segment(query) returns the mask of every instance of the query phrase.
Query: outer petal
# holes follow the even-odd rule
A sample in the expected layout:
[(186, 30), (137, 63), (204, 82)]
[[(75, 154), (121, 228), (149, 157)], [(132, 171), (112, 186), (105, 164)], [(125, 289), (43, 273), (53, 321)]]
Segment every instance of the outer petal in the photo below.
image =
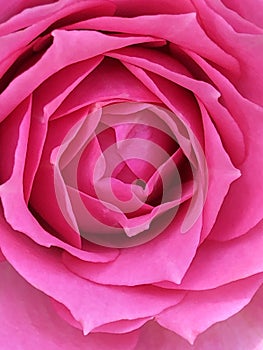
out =
[(203, 332), (213, 324), (226, 319), (240, 311), (243, 307), (249, 303), (255, 293), (262, 284), (263, 280), (263, 275), (262, 273), (255, 276), (226, 285), (213, 290), (198, 292), (191, 292), (176, 306), (162, 312), (157, 318), (159, 324), (175, 332), (188, 340), (192, 345), (198, 335)]
[(263, 221), (262, 221), (248, 233), (238, 238), (225, 242), (209, 241), (208, 239), (200, 246), (196, 255), (181, 285), (179, 286), (174, 286), (174, 288), (190, 289), (195, 290), (202, 290), (214, 288), (233, 281), (248, 277), (254, 274), (261, 273), (263, 269), (263, 262), (262, 258), (263, 246), (263, 237), (262, 233), (263, 227)]
[(108, 350), (117, 349), (119, 350), (128, 349), (132, 350), (137, 340), (137, 333), (132, 333), (121, 335), (116, 335), (99, 333), (86, 336), (79, 330), (69, 325), (58, 316), (51, 305), (50, 300), (46, 295), (34, 288), (28, 283), (5, 261), (0, 264), (0, 277), (1, 281), (0, 298), (0, 317), (1, 321), (0, 340), (0, 345), (1, 349), (16, 350), (22, 349), (33, 350), (40, 348), (44, 350), (87, 350), (99, 350), (97, 349)]
[(241, 1), (237, 0), (222, 0), (223, 3), (229, 8), (238, 13), (244, 18), (251, 22), (252, 23), (254, 23), (260, 27), (263, 28), (263, 4), (261, 0), (256, 0), (252, 2)]
[(139, 16), (134, 18), (125, 18), (111, 17), (95, 18), (69, 26), (67, 28), (75, 29), (84, 28), (89, 29), (109, 31), (143, 35), (145, 32), (154, 37), (165, 39), (177, 45), (183, 49), (188, 49), (203, 57), (208, 59), (218, 64), (224, 68), (235, 74), (239, 72), (239, 66), (237, 60), (228, 54), (211, 40), (209, 38), (200, 26), (197, 20), (195, 13), (187, 13), (189, 14), (173, 15)]
[(117, 285), (128, 285), (132, 286), (136, 285), (153, 283), (165, 280), (172, 281), (176, 283), (180, 283), (194, 256), (200, 239), (198, 232), (200, 232), (202, 220), (200, 218), (191, 229), (185, 235), (180, 232), (181, 220), (185, 217), (185, 212), (180, 211), (177, 215), (175, 221), (166, 230), (153, 240), (140, 246), (122, 249), (118, 258), (113, 263), (105, 264), (88, 264), (67, 254), (64, 255), (64, 262), (68, 269), (81, 276), (99, 283)]
[[(217, 86), (222, 95), (222, 100), (227, 109), (229, 110), (241, 129), (246, 147), (246, 156), (244, 161), (239, 166), (242, 176), (236, 181), (232, 185), (222, 207), (213, 231), (212, 236), (217, 239), (224, 240), (228, 240), (245, 233), (259, 222), (263, 218), (262, 201), (262, 197), (258, 194), (263, 192), (263, 185), (262, 181), (263, 173), (262, 160), (263, 144), (261, 135), (263, 126), (263, 108), (249, 101), (240, 95), (231, 83), (215, 69), (202, 59), (189, 51), (188, 54), (193, 57), (206, 72)], [(258, 71), (258, 76), (262, 76), (261, 72), (257, 66), (253, 67)], [(218, 134), (224, 134), (224, 128), (218, 130)], [(229, 155), (231, 159), (231, 151)]]
[(155, 38), (141, 36), (135, 37), (126, 37), (110, 36), (94, 31), (74, 31), (56, 30), (51, 33), (54, 39), (52, 44), (37, 63), (13, 80), (5, 91), (0, 95), (0, 120), (3, 120), (15, 107), (44, 81), (53, 74), (68, 65), (88, 59), (99, 55), (110, 50), (145, 42), (156, 42)]
[[(215, 6), (214, 2), (210, 0), (192, 0), (196, 7), (197, 12), (201, 19), (201, 24), (210, 38), (220, 46), (224, 48), (224, 50), (237, 59), (240, 65), (240, 74), (237, 79), (227, 72), (226, 76), (233, 82), (237, 89), (242, 95), (256, 103), (263, 105), (262, 101), (263, 85), (263, 79), (261, 69), (261, 60), (263, 48), (263, 30), (258, 29), (256, 34), (247, 33), (238, 33), (230, 26), (232, 21), (229, 23), (224, 18), (224, 13), (220, 16), (214, 8)], [(247, 3), (247, 7), (249, 7), (249, 3)]]
[(61, 255), (59, 251), (55, 249), (48, 249), (37, 245), (28, 238), (20, 236), (15, 232), (1, 219), (1, 248), (8, 260), (19, 272), (28, 281), (33, 285), (66, 306), (76, 320), (81, 323), (85, 334), (102, 325), (108, 323), (121, 320), (132, 320), (156, 315), (168, 307), (175, 305), (182, 300), (184, 293), (180, 292), (163, 290), (159, 288), (151, 286), (131, 287), (116, 287), (100, 285), (81, 278), (69, 271), (61, 262)]
[(198, 337), (193, 346), (176, 334), (165, 329), (159, 326), (154, 322), (150, 322), (142, 328), (140, 336), (135, 350), (156, 349), (175, 350), (234, 350), (261, 350), (263, 345), (262, 310), (263, 306), (262, 302), (263, 298), (262, 297), (263, 289), (261, 288), (250, 303), (241, 311), (227, 320), (216, 324)]

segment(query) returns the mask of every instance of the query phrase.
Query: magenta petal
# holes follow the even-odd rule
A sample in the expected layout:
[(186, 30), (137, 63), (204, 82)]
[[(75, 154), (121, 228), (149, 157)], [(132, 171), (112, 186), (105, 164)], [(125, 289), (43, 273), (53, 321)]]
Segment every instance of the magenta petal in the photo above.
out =
[[(220, 240), (228, 240), (246, 233), (262, 219), (262, 197), (258, 194), (263, 192), (263, 184), (262, 180), (263, 175), (262, 158), (263, 146), (262, 139), (259, 134), (263, 127), (263, 120), (262, 118), (263, 108), (249, 101), (240, 95), (231, 83), (222, 75), (210, 65), (201, 58), (196, 56), (189, 52), (189, 53), (204, 69), (221, 91), (225, 106), (231, 113), (243, 134), (244, 142), (246, 149), (245, 158), (242, 163), (237, 165), (241, 173), (240, 178), (231, 185), (229, 192), (225, 199), (214, 227), (211, 234), (213, 238)], [(222, 126), (218, 131), (219, 135), (224, 134), (225, 130)], [(257, 73), (261, 76), (261, 70)], [(228, 152), (231, 158), (231, 150)], [(231, 224), (235, 221), (235, 225)]]
[[(166, 230), (153, 240), (140, 246), (120, 250), (120, 254), (114, 262), (106, 264), (88, 264), (65, 253), (64, 256), (64, 262), (68, 268), (78, 275), (98, 283), (117, 285), (128, 285), (132, 286), (136, 285), (152, 283), (165, 280), (180, 283), (194, 256), (200, 239), (199, 235), (201, 228), (201, 220), (197, 221), (193, 227), (186, 234), (182, 234), (180, 230), (180, 221), (184, 218), (185, 212), (179, 211), (176, 216), (174, 221)], [(144, 268), (141, 268), (142, 264)]]
[[(149, 317), (158, 313), (171, 306), (175, 305), (182, 300), (184, 293), (182, 292), (164, 290), (153, 286), (143, 286), (134, 288), (126, 287), (117, 287), (100, 285), (81, 278), (68, 270), (61, 261), (61, 255), (59, 251), (44, 248), (35, 244), (35, 243), (24, 236), (17, 240), (17, 232), (14, 232), (6, 223), (1, 222), (2, 229), (1, 240), (1, 247), (5, 255), (10, 262), (28, 282), (67, 307), (75, 319), (82, 324), (83, 330), (85, 334), (89, 333), (93, 329), (104, 324), (125, 319), (135, 319)], [(31, 260), (27, 259), (30, 254)]]
[(34, 350), (38, 348), (45, 350), (59, 350), (63, 349), (68, 350), (99, 350), (109, 350), (116, 349), (121, 350), (126, 349), (133, 350), (138, 336), (135, 332), (122, 335), (105, 334), (101, 333), (84, 336), (81, 330), (72, 327), (59, 317), (53, 308), (48, 297), (44, 294), (33, 287), (28, 283), (5, 261), (0, 264), (0, 277), (1, 281), (0, 298), (1, 331), (0, 344), (1, 349), (7, 349), (8, 343), (8, 350), (16, 350), (22, 347), (28, 350)]
[(234, 11), (238, 13), (244, 18), (260, 27), (261, 28), (263, 28), (263, 4), (261, 0), (256, 0), (251, 3), (249, 3), (245, 1), (241, 2), (238, 0), (223, 0), (222, 2), (229, 8)]
[[(145, 42), (155, 42), (155, 38), (144, 36), (132, 37), (122, 37), (110, 36), (94, 31), (75, 31), (55, 30), (52, 32), (53, 42), (50, 48), (46, 51), (38, 62), (33, 66), (13, 80), (5, 91), (0, 95), (0, 121), (4, 118), (26, 97), (44, 81), (53, 74), (68, 65), (94, 57), (100, 55), (105, 52), (127, 46)], [(5, 102), (8, 100), (8, 104)]]
[[(251, 31), (240, 34), (240, 27), (238, 32), (234, 31), (230, 23), (224, 20), (224, 12), (220, 17), (213, 8), (214, 6), (214, 2), (210, 0), (193, 0), (197, 13), (202, 22), (202, 25), (213, 41), (224, 47), (225, 51), (227, 52), (239, 62), (240, 68), (240, 73), (236, 80), (232, 74), (226, 74), (226, 76), (236, 87), (236, 88), (242, 95), (250, 100), (263, 106), (262, 98), (263, 84), (263, 79), (260, 66), (261, 66), (261, 54), (263, 50), (263, 30), (258, 29), (256, 33), (251, 34)], [(247, 8), (251, 7), (247, 1)]]
[(157, 320), (160, 325), (173, 331), (185, 338), (192, 344), (198, 335), (203, 332), (216, 322), (225, 320), (234, 314), (240, 311), (244, 306), (248, 304), (255, 293), (261, 285), (263, 281), (263, 275), (262, 273), (255, 276), (226, 285), (212, 290), (197, 292), (189, 292), (183, 300), (176, 306), (164, 311), (159, 315), (157, 316)]
[[(159, 99), (134, 77), (121, 63), (116, 60), (105, 59), (93, 72), (88, 75), (86, 79), (82, 81), (66, 99), (54, 114), (54, 118), (58, 117), (87, 105), (98, 103), (101, 101), (112, 101), (117, 100), (118, 101), (122, 100), (127, 101), (127, 100), (143, 102), (159, 102)], [(89, 89), (91, 85), (93, 89)]]
[(155, 14), (157, 15), (161, 13), (183, 13), (192, 12), (193, 7), (190, 1), (186, 0), (177, 0), (176, 2), (172, 0), (164, 0), (161, 4), (159, 0), (153, 0), (150, 2), (147, 0), (136, 0), (131, 3), (129, 0), (114, 0), (113, 3), (117, 5), (117, 12), (116, 14), (122, 17), (129, 17), (142, 15), (149, 14)]
[(263, 321), (262, 316), (262, 299), (263, 288), (261, 287), (250, 303), (242, 310), (227, 320), (222, 322), (218, 322), (203, 333), (199, 335), (193, 346), (175, 333), (160, 326), (155, 322), (150, 322), (144, 326), (141, 330), (138, 342), (134, 350), (156, 349), (175, 350), (234, 350), (261, 350), (262, 348), (263, 331), (262, 326)]
[[(145, 318), (138, 319), (132, 320), (122, 320), (105, 324), (94, 329), (92, 333), (102, 333), (100, 332), (118, 334), (127, 333), (135, 330), (139, 328), (144, 325), (147, 321), (151, 320), (154, 317), (147, 317)], [(62, 304), (57, 302), (53, 299), (51, 299), (52, 304), (55, 310), (59, 315), (61, 317), (68, 323), (74, 327), (79, 328), (77, 329), (82, 329), (82, 327), (80, 323), (75, 320), (69, 310)]]
[[(243, 136), (238, 123), (233, 118), (228, 110), (219, 102), (220, 94), (213, 86), (205, 82), (197, 80), (191, 77), (190, 73), (178, 62), (167, 55), (155, 52), (154, 55), (148, 49), (135, 47), (137, 48), (126, 48), (107, 53), (107, 55), (142, 68), (161, 76), (183, 87), (188, 90), (192, 91), (198, 100), (201, 101), (209, 113), (215, 124), (218, 129), (223, 131), (220, 136), (227, 151), (231, 154), (231, 158), (234, 163), (238, 164), (244, 159), (245, 149)], [(191, 125), (193, 122), (191, 119)], [(189, 115), (187, 119), (189, 120)]]
[(240, 237), (224, 242), (211, 241), (207, 240), (200, 246), (194, 259), (182, 283), (178, 288), (197, 290), (211, 289), (227, 283), (251, 276), (251, 275), (259, 273), (263, 270), (262, 250), (263, 244), (262, 227), (263, 229), (263, 220), (258, 225), (253, 228), (250, 232)]
[(145, 32), (154, 37), (165, 39), (185, 49), (191, 50), (199, 55), (212, 61), (233, 72), (239, 72), (239, 66), (237, 60), (223, 50), (209, 38), (200, 25), (194, 12), (190, 13), (177, 15), (165, 15), (147, 16), (131, 18), (106, 17), (100, 18), (94, 18), (69, 27), (73, 29), (82, 28), (118, 32), (122, 32), (132, 34), (138, 34), (143, 35)]
[(208, 188), (207, 195), (203, 210), (203, 223), (201, 240), (204, 240), (209, 235), (210, 231), (216, 220), (218, 213), (231, 184), (234, 181), (241, 176), (240, 171), (234, 167), (228, 155), (224, 149), (219, 136), (207, 112), (204, 108), (201, 108), (202, 112), (205, 141), (205, 152), (208, 171)]

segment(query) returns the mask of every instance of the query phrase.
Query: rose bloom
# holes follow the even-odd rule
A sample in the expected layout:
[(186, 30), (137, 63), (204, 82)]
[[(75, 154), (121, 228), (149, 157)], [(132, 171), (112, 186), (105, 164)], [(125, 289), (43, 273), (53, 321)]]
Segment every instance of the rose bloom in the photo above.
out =
[(262, 310), (263, 254), (262, 156), (263, 152), (263, 83), (262, 64), (263, 42), (263, 2), (259, 0), (153, 0), (59, 0), (1, 1), (0, 24), (0, 229), (0, 279), (1, 349), (35, 349), (144, 350), (148, 349), (183, 350), (251, 350), (263, 348)]

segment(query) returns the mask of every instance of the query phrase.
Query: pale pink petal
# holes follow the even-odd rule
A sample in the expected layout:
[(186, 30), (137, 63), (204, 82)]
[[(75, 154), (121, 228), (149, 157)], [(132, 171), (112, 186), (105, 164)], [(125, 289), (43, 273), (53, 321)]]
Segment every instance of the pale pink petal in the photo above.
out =
[(99, 350), (110, 350), (114, 349), (123, 350), (133, 350), (138, 337), (136, 333), (121, 334), (117, 335), (100, 333), (84, 336), (82, 331), (71, 326), (58, 316), (51, 305), (50, 300), (46, 295), (33, 287), (28, 283), (5, 261), (0, 264), (0, 277), (1, 281), (0, 298), (1, 331), (0, 344), (1, 349), (16, 350), (21, 349), (34, 350), (38, 348), (45, 350), (58, 350), (62, 349), (69, 350)]

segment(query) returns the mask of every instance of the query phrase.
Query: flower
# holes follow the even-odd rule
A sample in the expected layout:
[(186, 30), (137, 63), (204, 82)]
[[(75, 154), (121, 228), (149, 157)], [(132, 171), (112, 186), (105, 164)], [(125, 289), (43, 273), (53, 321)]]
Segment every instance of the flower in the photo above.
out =
[(262, 90), (261, 55), (263, 43), (262, 1), (256, 0), (252, 3), (225, 0), (157, 1), (95, 0), (87, 1), (61, 0), (2, 3), (0, 29), (0, 127), (1, 269), (2, 288), (0, 293), (2, 322), (0, 343), (3, 348), (18, 349), (21, 345), (30, 350), (38, 345), (45, 349), (183, 349), (260, 349), (262, 345), (261, 321), (263, 268), (262, 263), (262, 137)]

